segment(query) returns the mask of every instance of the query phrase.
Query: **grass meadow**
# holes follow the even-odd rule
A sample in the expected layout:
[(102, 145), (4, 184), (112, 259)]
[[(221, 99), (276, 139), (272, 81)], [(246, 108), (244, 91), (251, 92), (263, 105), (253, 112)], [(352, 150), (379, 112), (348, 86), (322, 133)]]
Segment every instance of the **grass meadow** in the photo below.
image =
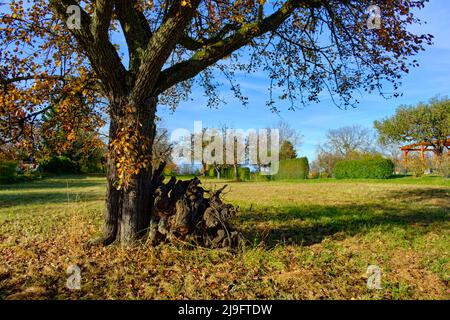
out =
[[(225, 200), (241, 208), (234, 223), (246, 238), (245, 247), (236, 251), (210, 250), (179, 244), (170, 244), (152, 248), (142, 241), (128, 248), (115, 245), (107, 247), (88, 247), (87, 241), (100, 235), (105, 201), (105, 181), (103, 177), (79, 176), (44, 179), (36, 182), (0, 186), (0, 299), (448, 299), (450, 295), (450, 180), (428, 177), (420, 179), (402, 178), (380, 181), (363, 180), (349, 181), (323, 180), (299, 182), (229, 182)], [(73, 263), (81, 267), (82, 290), (74, 291), (66, 288), (66, 268)], [(376, 265), (382, 270), (380, 290), (369, 290), (366, 285), (367, 279), (366, 271), (369, 265)], [(204, 180), (204, 186), (217, 189), (226, 181)]]

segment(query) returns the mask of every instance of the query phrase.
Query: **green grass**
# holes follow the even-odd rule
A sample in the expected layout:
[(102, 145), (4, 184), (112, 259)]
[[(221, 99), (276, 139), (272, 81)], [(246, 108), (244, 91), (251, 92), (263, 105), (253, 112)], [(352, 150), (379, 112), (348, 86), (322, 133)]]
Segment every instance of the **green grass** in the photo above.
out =
[[(301, 181), (228, 183), (227, 201), (239, 206), (241, 212), (234, 223), (248, 240), (243, 251), (233, 252), (187, 248), (180, 245), (168, 245), (152, 248), (141, 242), (130, 248), (115, 246), (90, 248), (85, 246), (86, 241), (101, 234), (104, 206), (105, 180), (101, 177), (68, 176), (27, 183), (0, 186), (0, 298), (61, 299), (114, 299), (245, 299), (445, 299), (449, 297), (450, 265), (450, 183), (442, 178), (426, 177), (419, 179), (408, 177), (385, 180), (338, 181), (333, 179)], [(82, 270), (82, 291), (72, 291), (65, 288), (66, 268), (71, 264), (78, 264)], [(366, 288), (366, 270), (369, 265), (378, 265), (382, 270), (383, 290), (373, 291)], [(207, 179), (203, 185), (216, 188), (226, 182)]]

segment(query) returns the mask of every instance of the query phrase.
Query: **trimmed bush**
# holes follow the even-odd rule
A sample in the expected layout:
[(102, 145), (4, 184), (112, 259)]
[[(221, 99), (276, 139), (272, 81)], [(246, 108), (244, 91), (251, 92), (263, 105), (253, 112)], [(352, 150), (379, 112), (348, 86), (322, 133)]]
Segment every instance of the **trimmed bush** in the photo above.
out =
[(335, 178), (340, 179), (386, 179), (392, 176), (394, 169), (394, 164), (391, 160), (387, 159), (370, 159), (366, 160), (346, 160), (338, 161), (333, 169)]
[(13, 182), (16, 180), (17, 176), (17, 162), (13, 161), (2, 161), (4, 162), (0, 162), (0, 183), (8, 183)]
[(309, 164), (308, 160), (305, 156), (304, 158), (300, 158), (280, 161), (279, 172), (273, 178), (274, 180), (289, 179), (301, 180), (308, 179), (309, 173)]
[(67, 157), (61, 156), (57, 156), (46, 160), (42, 161), (42, 167), (44, 172), (54, 174), (75, 174), (80, 173), (80, 166), (75, 162)]
[(226, 179), (234, 179), (234, 167), (226, 167), (221, 169), (221, 178)]
[[(250, 169), (246, 167), (241, 167), (243, 168), (238, 168), (238, 180), (241, 181), (246, 181), (250, 180)], [(233, 174), (234, 177), (234, 172)], [(233, 172), (235, 171), (231, 171)]]
[(270, 181), (274, 180), (274, 176), (266, 175), (262, 175), (261, 173), (257, 172), (251, 172), (250, 175), (250, 180), (253, 181), (261, 182), (262, 181)]

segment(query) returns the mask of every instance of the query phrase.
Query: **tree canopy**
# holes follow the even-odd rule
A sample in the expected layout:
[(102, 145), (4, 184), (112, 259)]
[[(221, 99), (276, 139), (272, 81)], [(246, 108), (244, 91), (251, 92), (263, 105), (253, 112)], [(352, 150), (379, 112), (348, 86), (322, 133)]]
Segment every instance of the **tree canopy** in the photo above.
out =
[(327, 132), (326, 137), (327, 138), (326, 143), (322, 145), (321, 149), (326, 149), (330, 152), (338, 155), (343, 157), (347, 157), (356, 152), (363, 152), (361, 153), (370, 152), (373, 148), (373, 138), (371, 134), (370, 130), (359, 125), (355, 125), (351, 126), (347, 126), (336, 129), (330, 130)]
[[(322, 91), (329, 91), (343, 106), (356, 102), (352, 94), (358, 88), (388, 92), (382, 88), (388, 81), (398, 88), (399, 76), (417, 63), (408, 59), (431, 41), (431, 35), (414, 35), (406, 26), (420, 21), (412, 15), (415, 8), (423, 8), (425, 1), (378, 1), (382, 14), (382, 29), (370, 30), (366, 27), (367, 15), (365, 11), (372, 1), (308, 1), (304, 0), (268, 1), (217, 1), (211, 0), (155, 1), (76, 1), (72, 0), (56, 1), (36, 0), (29, 4), (13, 0), (1, 16), (0, 35), (2, 68), (0, 78), (8, 93), (3, 104), (15, 102), (18, 123), (33, 117), (37, 108), (63, 100), (56, 92), (80, 82), (77, 87), (91, 79), (101, 79), (104, 96), (110, 99), (122, 92), (128, 92), (134, 87), (134, 97), (142, 96), (142, 101), (166, 92), (160, 102), (175, 106), (180, 99), (186, 98), (193, 83), (190, 79), (198, 75), (195, 81), (204, 86), (212, 104), (219, 102), (214, 94), (217, 88), (212, 71), (216, 69), (232, 81), (234, 73), (264, 70), (269, 74), (271, 89), (280, 88), (279, 98), (291, 100), (292, 106), (318, 100)], [(64, 23), (68, 18), (67, 8), (71, 5), (81, 5), (81, 29), (68, 29)], [(119, 33), (125, 36), (126, 46), (113, 41)], [(239, 84), (233, 82), (232, 88), (240, 98)], [(271, 93), (268, 104), (274, 107), (274, 98)], [(84, 87), (82, 93), (94, 100)]]
[(438, 155), (442, 154), (445, 149), (445, 144), (450, 135), (450, 99), (446, 98), (434, 98), (428, 104), (420, 103), (415, 106), (400, 106), (396, 111), (395, 115), (380, 121), (375, 121), (374, 125), (379, 134), (380, 142), (385, 144), (392, 143), (419, 143), (423, 142), (430, 143), (434, 148)]

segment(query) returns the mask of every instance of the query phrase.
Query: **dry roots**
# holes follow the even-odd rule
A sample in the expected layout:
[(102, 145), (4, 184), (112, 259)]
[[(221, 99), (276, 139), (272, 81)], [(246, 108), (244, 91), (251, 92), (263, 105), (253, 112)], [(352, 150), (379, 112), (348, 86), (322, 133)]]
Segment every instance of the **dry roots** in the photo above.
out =
[(176, 180), (174, 177), (167, 183), (162, 182), (163, 178), (161, 177), (155, 193), (154, 208), (154, 212), (149, 231), (149, 241), (154, 245), (168, 241), (172, 242), (175, 241), (192, 242), (198, 245), (210, 248), (221, 248), (238, 247), (241, 238), (238, 232), (233, 229), (228, 222), (237, 213), (237, 209), (230, 204), (223, 203), (221, 196), (226, 186), (216, 191), (209, 191), (204, 189), (200, 186), (201, 182), (198, 178), (187, 181)]

